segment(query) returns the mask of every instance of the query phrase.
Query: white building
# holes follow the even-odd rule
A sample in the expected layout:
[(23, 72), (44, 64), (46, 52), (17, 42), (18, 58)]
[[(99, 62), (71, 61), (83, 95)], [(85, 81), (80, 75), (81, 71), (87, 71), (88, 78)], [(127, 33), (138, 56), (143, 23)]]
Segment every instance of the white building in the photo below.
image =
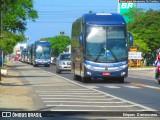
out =
[(66, 48), (66, 52), (69, 53), (71, 53), (71, 45), (68, 45)]
[(13, 54), (16, 55), (20, 55), (22, 50), (28, 47), (26, 46), (29, 44), (25, 43), (19, 43), (14, 47)]

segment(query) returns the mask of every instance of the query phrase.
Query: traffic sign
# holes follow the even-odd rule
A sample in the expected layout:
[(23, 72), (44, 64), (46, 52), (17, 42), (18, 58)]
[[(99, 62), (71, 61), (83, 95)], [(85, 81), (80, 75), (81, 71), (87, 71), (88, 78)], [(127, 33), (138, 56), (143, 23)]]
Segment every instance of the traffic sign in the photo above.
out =
[[(119, 12), (122, 16), (123, 15), (128, 12), (129, 12), (130, 8), (135, 8), (136, 7), (136, 3), (119, 3), (118, 9), (119, 7)], [(125, 16), (124, 17), (127, 23), (130, 21), (131, 21), (131, 19)]]
[(142, 52), (129, 52), (128, 57), (130, 60), (142, 60)]

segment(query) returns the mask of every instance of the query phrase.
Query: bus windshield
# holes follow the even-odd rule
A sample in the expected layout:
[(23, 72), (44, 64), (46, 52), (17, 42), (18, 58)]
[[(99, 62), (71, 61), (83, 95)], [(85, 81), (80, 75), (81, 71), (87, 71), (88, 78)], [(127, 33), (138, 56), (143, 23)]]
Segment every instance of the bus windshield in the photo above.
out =
[(60, 56), (60, 60), (70, 60), (71, 56), (70, 54), (63, 54)]
[(85, 49), (86, 47), (85, 54), (85, 59), (90, 61), (99, 62), (119, 62), (125, 60), (126, 60), (127, 56), (127, 45), (126, 40), (125, 27), (121, 26), (103, 26), (87, 25), (86, 34), (86, 44)]
[(36, 49), (36, 58), (39, 59), (50, 59), (50, 47), (48, 46), (37, 46)]

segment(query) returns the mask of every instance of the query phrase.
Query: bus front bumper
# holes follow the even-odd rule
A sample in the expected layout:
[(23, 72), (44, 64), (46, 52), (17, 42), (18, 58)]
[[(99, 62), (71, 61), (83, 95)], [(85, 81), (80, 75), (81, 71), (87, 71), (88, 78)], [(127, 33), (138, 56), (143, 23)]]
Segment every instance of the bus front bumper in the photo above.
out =
[(50, 61), (44, 60), (38, 60), (34, 62), (36, 63), (34, 64), (39, 65), (50, 65)]
[(97, 71), (85, 68), (84, 76), (89, 77), (98, 78), (102, 78), (111, 77), (109, 78), (116, 77), (124, 77), (124, 78), (128, 76), (128, 69), (126, 66), (126, 68), (114, 71), (106, 71), (108, 70), (101, 71)]

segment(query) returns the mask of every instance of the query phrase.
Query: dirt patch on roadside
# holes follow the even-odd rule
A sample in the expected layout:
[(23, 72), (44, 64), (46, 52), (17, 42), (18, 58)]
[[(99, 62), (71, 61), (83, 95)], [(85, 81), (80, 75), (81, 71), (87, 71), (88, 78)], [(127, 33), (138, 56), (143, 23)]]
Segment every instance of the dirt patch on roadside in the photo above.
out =
[(30, 90), (31, 89), (27, 86), (24, 86), (24, 85), (21, 80), (19, 77), (18, 79), (19, 73), (13, 70), (9, 69), (8, 72), (8, 76), (4, 77), (2, 77), (0, 88), (0, 109), (1, 111), (6, 110), (19, 110), (17, 111), (22, 110), (29, 111), (34, 110), (34, 105), (31, 97), (29, 92)]

